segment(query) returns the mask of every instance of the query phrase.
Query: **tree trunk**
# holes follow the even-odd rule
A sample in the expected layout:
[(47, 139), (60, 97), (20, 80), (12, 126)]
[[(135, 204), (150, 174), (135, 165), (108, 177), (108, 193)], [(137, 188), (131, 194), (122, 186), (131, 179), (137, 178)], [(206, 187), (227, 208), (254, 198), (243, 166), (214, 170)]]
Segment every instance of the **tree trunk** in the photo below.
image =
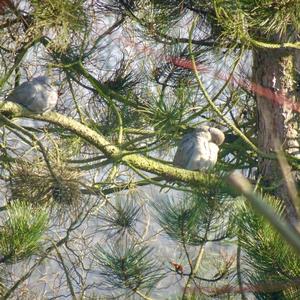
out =
[[(253, 55), (253, 81), (257, 84), (269, 89), (272, 91), (268, 96), (256, 94), (257, 108), (257, 121), (258, 145), (261, 150), (267, 154), (273, 152), (276, 148), (276, 141), (278, 141), (282, 148), (287, 154), (299, 157), (298, 124), (297, 120), (299, 114), (292, 111), (292, 107), (285, 101), (280, 101), (283, 96), (292, 101), (296, 101), (297, 91), (297, 84), (295, 78), (295, 68), (299, 54), (295, 50), (278, 49), (274, 50), (266, 49), (268, 50), (257, 49)], [(258, 161), (258, 175), (261, 175), (265, 185), (274, 188), (272, 192), (283, 201), (286, 209), (286, 217), (292, 223), (298, 219), (294, 205), (288, 191), (287, 186), (283, 178), (281, 169), (277, 160), (273, 160), (260, 157)], [(295, 180), (297, 173), (289, 166), (287, 171), (291, 173)]]

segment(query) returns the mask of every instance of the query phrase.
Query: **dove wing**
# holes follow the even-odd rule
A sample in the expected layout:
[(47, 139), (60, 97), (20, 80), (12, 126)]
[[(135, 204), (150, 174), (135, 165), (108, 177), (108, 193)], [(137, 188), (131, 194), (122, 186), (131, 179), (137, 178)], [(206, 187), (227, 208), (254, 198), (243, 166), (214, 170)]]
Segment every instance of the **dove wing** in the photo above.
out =
[(189, 159), (186, 168), (190, 170), (196, 170), (207, 169), (208, 167), (210, 156), (210, 149), (209, 144), (210, 144), (206, 136), (201, 136), (197, 135), (199, 136), (195, 139), (195, 142), (191, 151), (189, 155)]
[(174, 165), (184, 168), (186, 168), (188, 164), (194, 148), (195, 147), (196, 139), (194, 134), (192, 133), (187, 133), (189, 134), (185, 134), (180, 142), (178, 147), (173, 161)]
[(9, 101), (20, 104), (25, 107), (28, 108), (34, 101), (36, 96), (36, 92), (35, 88), (31, 82), (24, 82), (19, 86), (14, 89), (11, 94), (10, 93), (6, 99), (8, 101)]

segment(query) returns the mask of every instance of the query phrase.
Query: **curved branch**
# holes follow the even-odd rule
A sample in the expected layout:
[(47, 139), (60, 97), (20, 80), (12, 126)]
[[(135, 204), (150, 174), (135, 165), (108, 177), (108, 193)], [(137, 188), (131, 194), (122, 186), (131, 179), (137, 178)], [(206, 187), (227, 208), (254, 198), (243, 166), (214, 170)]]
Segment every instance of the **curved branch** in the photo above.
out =
[(11, 128), (18, 131), (27, 136), (35, 143), (39, 146), (45, 162), (52, 177), (57, 180), (57, 177), (52, 167), (49, 159), (48, 158), (47, 150), (44, 147), (42, 143), (36, 136), (20, 126), (15, 124), (4, 116), (0, 114), (0, 121), (2, 122), (10, 128)]
[(217, 176), (203, 172), (195, 171), (191, 171), (171, 166), (139, 154), (132, 154), (126, 151), (122, 151), (121, 149), (105, 139), (103, 135), (93, 130), (79, 122), (58, 113), (52, 112), (41, 115), (32, 113), (18, 105), (11, 102), (2, 102), (0, 106), (0, 112), (12, 114), (16, 117), (30, 118), (35, 120), (44, 121), (57, 125), (74, 133), (101, 151), (106, 157), (111, 159), (116, 162), (119, 162), (156, 175), (161, 176), (166, 180), (171, 180), (180, 181), (198, 186), (211, 185), (213, 189), (217, 186), (223, 189), (228, 193), (232, 195), (233, 191), (223, 179)]
[(300, 42), (288, 42), (277, 44), (279, 43), (274, 43), (259, 41), (251, 38), (247, 38), (246, 41), (248, 41), (254, 46), (259, 48), (274, 49), (300, 49)]

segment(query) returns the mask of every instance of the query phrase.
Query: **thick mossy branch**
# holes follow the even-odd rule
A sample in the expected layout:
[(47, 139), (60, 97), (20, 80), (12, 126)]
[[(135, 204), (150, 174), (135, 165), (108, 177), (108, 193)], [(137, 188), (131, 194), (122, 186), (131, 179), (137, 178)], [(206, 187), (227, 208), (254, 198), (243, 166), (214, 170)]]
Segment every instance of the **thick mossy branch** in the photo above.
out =
[(296, 42), (292, 43), (290, 42), (280, 43), (282, 44), (275, 43), (271, 43), (260, 41), (253, 39), (249, 39), (250, 43), (254, 46), (259, 48), (274, 49), (285, 49), (283, 48), (290, 49), (300, 49), (300, 42)]
[(45, 121), (57, 125), (74, 133), (101, 151), (109, 158), (115, 161), (132, 166), (138, 169), (152, 173), (161, 176), (165, 179), (184, 182), (200, 187), (211, 185), (213, 189), (217, 186), (222, 190), (232, 194), (232, 190), (228, 186), (223, 179), (214, 175), (196, 171), (191, 171), (171, 166), (138, 154), (132, 154), (129, 152), (122, 150), (105, 139), (103, 135), (72, 119), (57, 113), (53, 112), (45, 114), (34, 114), (11, 102), (2, 102), (0, 108), (0, 112), (18, 117), (29, 118), (41, 121)]

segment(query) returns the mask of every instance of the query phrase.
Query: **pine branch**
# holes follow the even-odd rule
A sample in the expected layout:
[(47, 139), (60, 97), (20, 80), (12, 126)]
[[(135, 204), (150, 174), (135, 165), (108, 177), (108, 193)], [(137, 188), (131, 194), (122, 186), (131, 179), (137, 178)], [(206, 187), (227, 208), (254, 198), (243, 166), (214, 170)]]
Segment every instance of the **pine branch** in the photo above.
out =
[(163, 177), (168, 180), (175, 180), (195, 185), (202, 185), (203, 183), (207, 185), (207, 179), (209, 178), (211, 185), (215, 187), (216, 183), (220, 188), (224, 188), (224, 192), (228, 192), (230, 194), (232, 191), (230, 187), (219, 177), (211, 174), (209, 175), (203, 172), (191, 171), (174, 167), (154, 160), (138, 154), (128, 154), (128, 152), (122, 150), (108, 141), (99, 133), (78, 122), (71, 118), (66, 117), (60, 114), (53, 112), (41, 115), (33, 114), (13, 103), (9, 102), (4, 102), (0, 108), (0, 111), (4, 113), (9, 113), (14, 115), (14, 117), (21, 117), (30, 118), (36, 120), (45, 121), (57, 125), (74, 133), (88, 142), (99, 150), (104, 153), (106, 157), (112, 159), (116, 162), (121, 162), (125, 164), (131, 165), (138, 169), (152, 173)]
[(280, 218), (279, 217), (268, 204), (265, 203), (261, 197), (253, 192), (253, 189), (249, 181), (240, 174), (236, 173), (232, 173), (229, 177), (229, 181), (234, 185), (234, 187), (244, 194), (246, 198), (250, 201), (251, 205), (270, 222), (273, 227), (280, 233), (281, 237), (287, 241), (294, 249), (296, 253), (300, 253), (300, 234), (295, 227)]

